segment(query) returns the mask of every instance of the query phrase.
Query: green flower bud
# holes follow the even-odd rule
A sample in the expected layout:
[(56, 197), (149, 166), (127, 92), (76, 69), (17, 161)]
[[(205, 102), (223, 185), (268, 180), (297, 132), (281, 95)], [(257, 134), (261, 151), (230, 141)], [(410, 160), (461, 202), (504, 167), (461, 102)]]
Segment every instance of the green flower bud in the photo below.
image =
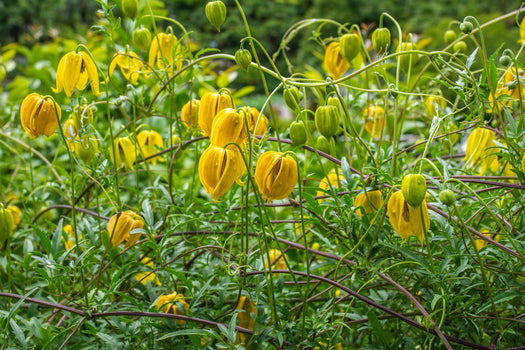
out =
[(331, 105), (327, 105), (318, 107), (315, 113), (315, 123), (316, 127), (320, 134), (328, 138), (332, 137), (337, 133), (339, 125), (340, 119), (340, 111), (335, 106)]
[(423, 175), (419, 174), (409, 174), (404, 177), (402, 181), (402, 192), (405, 199), (408, 204), (414, 208), (419, 207), (425, 198), (427, 188), (426, 181)]
[(225, 5), (222, 1), (218, 0), (219, 1), (211, 1), (206, 4), (205, 11), (206, 16), (209, 22), (220, 32), (220, 26), (225, 22), (227, 10)]
[(250, 52), (246, 49), (240, 49), (236, 51), (234, 56), (236, 64), (245, 70), (247, 70), (250, 65), (252, 61), (252, 56)]
[(301, 100), (301, 93), (300, 91), (296, 86), (286, 87), (283, 93), (283, 98), (287, 106), (294, 111), (297, 109)]
[(372, 37), (372, 44), (375, 51), (379, 53), (384, 53), (388, 48), (391, 42), (391, 36), (390, 31), (386, 28), (378, 28), (373, 32)]
[(138, 0), (122, 0), (122, 11), (125, 16), (131, 19), (135, 19), (138, 13), (139, 5)]
[[(419, 59), (419, 54), (415, 53), (410, 53), (412, 54), (404, 54), (400, 56), (399, 63), (402, 70), (406, 73), (408, 72), (410, 67), (414, 67)], [(408, 42), (402, 42), (400, 48), (401, 52), (405, 51), (416, 50), (417, 49), (415, 44)]]
[(459, 29), (465, 34), (469, 34), (471, 33), (473, 29), (473, 25), (472, 23), (468, 21), (465, 21), (461, 23)]
[(142, 27), (135, 30), (132, 35), (134, 45), (143, 50), (144, 50), (148, 49), (151, 43), (151, 38), (152, 40), (151, 32), (146, 28)]
[(325, 136), (321, 135), (317, 138), (316, 143), (316, 147), (318, 150), (327, 154), (330, 154), (330, 142)]
[(341, 37), (340, 42), (340, 53), (350, 64), (360, 51), (361, 47), (361, 42), (360, 38), (358, 34), (353, 33), (351, 34), (345, 34)]
[(10, 210), (5, 208), (1, 205), (0, 206), (0, 248), (3, 248), (4, 244), (12, 233), (14, 225), (13, 222), (13, 218), (12, 214)]
[(452, 42), (456, 40), (456, 35), (455, 31), (451, 30), (447, 30), (444, 35), (444, 40), (447, 45), (452, 43)]
[(307, 137), (306, 128), (303, 122), (304, 121), (295, 121), (290, 124), (289, 131), (290, 139), (291, 139), (294, 146), (299, 146), (305, 144)]
[(455, 192), (449, 189), (445, 189), (439, 193), (439, 200), (444, 204), (447, 206), (451, 206), (454, 204), (455, 200)]
[(463, 53), (465, 53), (467, 50), (467, 44), (463, 41), (458, 41), (458, 42), (454, 44), (453, 49), (454, 52)]
[(499, 60), (499, 63), (504, 66), (506, 66), (510, 65), (511, 61), (511, 58), (507, 55), (502, 55)]

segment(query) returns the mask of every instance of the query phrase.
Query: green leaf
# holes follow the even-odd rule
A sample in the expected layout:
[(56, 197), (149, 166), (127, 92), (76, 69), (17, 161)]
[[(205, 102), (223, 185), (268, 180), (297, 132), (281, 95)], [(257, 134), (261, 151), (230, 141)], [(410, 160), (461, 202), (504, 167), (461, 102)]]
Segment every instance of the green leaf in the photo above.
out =
[(389, 339), (381, 323), (377, 317), (373, 309), (370, 309), (370, 310), (367, 314), (368, 319), (377, 338), (383, 346), (385, 348), (389, 348), (389, 342), (386, 340)]
[[(523, 294), (518, 291), (514, 289), (512, 289), (504, 292), (494, 297), (494, 304), (496, 304), (508, 301), (517, 297), (523, 297)], [(491, 301), (489, 300), (479, 308), (476, 312), (478, 314), (487, 309), (491, 307), (492, 305)]]
[(145, 199), (142, 203), (142, 211), (141, 213), (146, 223), (149, 227), (152, 227), (154, 223), (154, 219), (150, 204), (148, 199)]
[(210, 336), (221, 342), (223, 342), (222, 338), (216, 332), (205, 329), (186, 329), (184, 330), (180, 330), (166, 334), (163, 336), (157, 339), (157, 341), (160, 341), (175, 337), (190, 335)]
[(28, 347), (27, 341), (26, 341), (24, 333), (20, 327), (18, 325), (14, 319), (10, 319), (9, 322), (14, 332), (16, 337), (21, 344), (22, 344), (24, 349), (26, 350)]

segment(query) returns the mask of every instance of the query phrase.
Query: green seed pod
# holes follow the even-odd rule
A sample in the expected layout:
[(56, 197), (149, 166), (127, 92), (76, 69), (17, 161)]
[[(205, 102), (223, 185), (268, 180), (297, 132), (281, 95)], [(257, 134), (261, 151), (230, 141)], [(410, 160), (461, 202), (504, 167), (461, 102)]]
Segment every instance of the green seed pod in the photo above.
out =
[(246, 49), (240, 49), (236, 51), (234, 56), (236, 64), (245, 70), (247, 70), (250, 65), (252, 61), (252, 56), (250, 52)]
[(138, 0), (122, 0), (122, 11), (125, 16), (131, 19), (135, 19), (138, 13), (139, 5)]
[(408, 204), (414, 208), (418, 208), (421, 204), (425, 198), (427, 188), (426, 181), (423, 175), (419, 174), (409, 174), (404, 177), (402, 181), (402, 192), (405, 199)]
[(361, 47), (361, 41), (359, 35), (354, 33), (349, 34), (344, 34), (340, 39), (340, 53), (350, 64), (360, 51)]
[(325, 136), (321, 135), (317, 138), (316, 143), (316, 147), (318, 150), (327, 154), (330, 154), (330, 142)]
[(300, 91), (296, 86), (286, 87), (283, 93), (283, 98), (287, 106), (294, 111), (297, 109), (301, 100), (301, 93)]
[(469, 34), (471, 33), (473, 29), (473, 25), (472, 23), (468, 21), (465, 21), (461, 23), (459, 29), (465, 34)]
[(227, 11), (225, 4), (219, 0), (217, 1), (211, 1), (206, 4), (205, 11), (206, 16), (209, 22), (220, 32), (220, 26), (225, 22)]
[(458, 41), (458, 42), (454, 44), (453, 49), (454, 52), (459, 53), (465, 53), (467, 50), (467, 44), (463, 41)]
[(0, 248), (3, 248), (5, 241), (7, 241), (13, 230), (14, 225), (13, 222), (13, 217), (11, 212), (9, 209), (5, 209), (0, 203)]
[(447, 30), (444, 35), (444, 40), (447, 45), (451, 44), (452, 42), (456, 40), (456, 35), (455, 31), (451, 30)]
[(291, 139), (294, 146), (299, 146), (304, 145), (307, 139), (306, 127), (305, 126), (303, 121), (295, 121), (290, 124), (289, 131), (290, 139)]
[(132, 35), (134, 45), (143, 50), (147, 50), (149, 47), (151, 43), (151, 38), (152, 40), (151, 32), (146, 28), (142, 27), (135, 30)]
[(454, 204), (455, 200), (455, 194), (452, 190), (448, 189), (445, 189), (439, 193), (439, 200), (444, 204), (447, 206), (451, 206)]
[[(419, 59), (419, 54), (415, 53), (410, 53), (412, 54), (404, 54), (400, 56), (399, 61), (400, 66), (402, 70), (406, 73), (408, 73), (409, 69), (412, 67), (414, 67)], [(415, 45), (412, 43), (408, 42), (405, 42), (401, 43), (400, 51), (402, 52), (406, 51), (415, 50), (417, 49)]]
[(391, 42), (391, 36), (390, 32), (388, 28), (378, 28), (373, 32), (372, 37), (372, 44), (375, 51), (379, 53), (385, 53), (388, 48)]
[(315, 113), (315, 123), (316, 127), (320, 134), (328, 138), (332, 137), (337, 133), (339, 125), (340, 119), (340, 113), (339, 109), (332, 105), (327, 105), (318, 107)]

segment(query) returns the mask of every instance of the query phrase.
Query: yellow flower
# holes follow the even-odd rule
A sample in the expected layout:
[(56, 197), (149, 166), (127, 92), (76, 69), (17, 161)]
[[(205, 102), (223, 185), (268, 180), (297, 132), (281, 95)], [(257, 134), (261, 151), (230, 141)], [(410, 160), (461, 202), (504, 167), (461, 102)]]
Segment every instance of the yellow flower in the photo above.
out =
[(285, 260), (286, 259), (287, 261), (287, 255), (276, 249), (271, 249), (268, 253), (269, 257), (269, 261), (266, 261), (265, 264), (266, 268), (267, 268), (271, 265), (272, 270), (287, 270), (287, 266)]
[(137, 229), (142, 229), (144, 226), (144, 222), (142, 218), (134, 212), (130, 210), (120, 213), (119, 217), (117, 213), (111, 217), (107, 225), (107, 229), (109, 233), (111, 242), (114, 248), (118, 246), (125, 241), (126, 241), (125, 247), (132, 247), (137, 242), (141, 235), (140, 233), (131, 233), (132, 230)]
[[(140, 147), (143, 154), (144, 158), (147, 158), (159, 152), (158, 148), (164, 148), (163, 140), (161, 136), (158, 132), (151, 130), (142, 130), (137, 136), (137, 141)], [(147, 160), (156, 166), (157, 159), (163, 162), (163, 159), (159, 156), (151, 158)]]
[(239, 181), (240, 177), (244, 175), (246, 168), (240, 152), (237, 148), (223, 148), (211, 145), (203, 153), (199, 161), (199, 178), (204, 188), (213, 198), (216, 202), (224, 194), (228, 191), (235, 181)]
[[(168, 295), (164, 295), (160, 297), (155, 301), (155, 305), (156, 309), (165, 313), (180, 315), (187, 315), (189, 308), (189, 304), (185, 300), (183, 293), (179, 294), (175, 292)], [(183, 320), (177, 320), (177, 324), (181, 325), (186, 322)]]
[(426, 115), (430, 118), (432, 118), (437, 115), (440, 115), (441, 113), (440, 109), (445, 109), (447, 105), (447, 100), (440, 96), (430, 96), (426, 98), (424, 103)]
[[(344, 176), (341, 174), (336, 174), (335, 171), (331, 171), (327, 176), (323, 178), (319, 184), (319, 190), (318, 190), (316, 195), (317, 197), (326, 195), (330, 195), (332, 194), (330, 190), (330, 188), (335, 188), (335, 189), (339, 188), (340, 185), (343, 180), (345, 180)], [(319, 204), (321, 204), (325, 198), (319, 198), (318, 200)]]
[[(250, 315), (253, 313), (255, 316), (257, 311), (253, 303), (250, 299), (243, 295), (239, 299), (239, 301), (236, 307), (236, 310), (242, 310), (237, 315), (237, 326), (253, 331), (254, 330), (255, 322), (254, 316)], [(237, 332), (236, 344), (245, 343), (246, 341), (247, 335), (241, 332)]]
[(15, 205), (11, 205), (7, 207), (11, 212), (13, 219), (13, 230), (16, 229), (21, 221), (21, 215), (22, 215), (21, 211), (19, 207)]
[(193, 128), (197, 125), (199, 109), (200, 105), (200, 100), (196, 99), (193, 99), (189, 101), (182, 107), (181, 114), (181, 119), (182, 121), (187, 127), (191, 125)]
[(244, 115), (231, 108), (225, 108), (218, 112), (213, 121), (210, 137), (210, 144), (219, 147), (224, 147), (229, 143), (235, 143), (242, 145), (246, 139), (247, 133)]
[(210, 135), (212, 130), (213, 121), (218, 112), (223, 109), (228, 108), (234, 108), (232, 100), (229, 94), (225, 92), (215, 93), (210, 92), (203, 95), (200, 101), (200, 105), (198, 115), (198, 124), (202, 131), (205, 136)]
[(325, 51), (324, 62), (325, 66), (330, 74), (335, 80), (339, 78), (350, 68), (349, 64), (345, 58), (340, 54), (340, 43), (335, 41), (330, 43), (327, 47)]
[(61, 117), (61, 110), (57, 103), (56, 105), (53, 100), (46, 98), (36, 93), (30, 93), (23, 101), (20, 108), (21, 123), (25, 131), (31, 138), (35, 138), (40, 135), (44, 135), (48, 137), (52, 135), (58, 126), (58, 121)]
[(519, 38), (518, 43), (523, 44), (525, 43), (525, 17), (524, 17), (521, 22), (519, 29), (520, 29), (520, 40)]
[[(321, 345), (325, 347), (322, 349), (331, 350), (343, 350), (341, 343), (336, 344), (328, 348), (326, 343), (322, 342), (319, 342), (320, 346)], [(322, 348), (316, 347), (315, 346), (314, 350), (317, 350)]]
[(263, 199), (267, 199), (268, 203), (275, 199), (282, 199), (287, 197), (294, 189), (298, 179), (297, 164), (294, 158), (288, 154), (284, 154), (280, 152), (272, 151), (267, 151), (260, 156), (257, 162), (255, 173), (255, 180)]
[(499, 166), (498, 157), (494, 153), (498, 151), (495, 147), (494, 141), (495, 139), (495, 134), (492, 130), (484, 128), (477, 128), (472, 131), (467, 140), (466, 154), (463, 161), (470, 162), (473, 167), (479, 159), (482, 163), (480, 175), (484, 175), (489, 168), (496, 172)]
[(357, 210), (356, 211), (361, 219), (363, 213), (363, 209), (366, 214), (376, 213), (381, 207), (383, 205), (383, 201), (381, 197), (383, 191), (377, 190), (367, 191), (356, 196), (354, 202), (354, 206)]
[(77, 129), (75, 125), (74, 119), (70, 118), (68, 119), (67, 119), (63, 127), (63, 131), (66, 141), (67, 145), (71, 151), (74, 151), (75, 142), (78, 138), (78, 133)]
[(379, 137), (382, 131), (384, 123), (384, 109), (380, 106), (375, 105), (371, 105), (364, 109), (365, 124), (365, 128), (369, 133), (375, 137)]
[(133, 164), (136, 159), (136, 152), (135, 147), (131, 140), (127, 137), (122, 137), (120, 138), (116, 138), (110, 148), (109, 153), (110, 160), (117, 169), (124, 165), (126, 170), (133, 170)]
[[(524, 71), (513, 66), (508, 69), (498, 83), (494, 95), (492, 92), (489, 97), (489, 104), (490, 108), (486, 111), (489, 113), (493, 112), (494, 108), (499, 112), (503, 106), (511, 107), (514, 100), (518, 100), (525, 97), (525, 89), (523, 85), (525, 81)], [(509, 97), (495, 102), (496, 99), (505, 95)]]
[[(62, 230), (66, 233), (67, 241), (62, 235), (62, 240), (64, 244), (65, 250), (67, 251), (71, 249), (75, 246), (75, 240), (73, 228), (71, 225), (65, 225)], [(82, 234), (81, 236), (80, 234), (79, 239), (83, 239), (83, 238)]]
[(114, 69), (118, 66), (123, 76), (134, 85), (137, 84), (137, 79), (138, 81), (140, 71), (142, 70), (144, 65), (143, 63), (134, 52), (127, 53), (122, 51), (118, 51), (113, 57), (109, 66), (109, 77), (113, 74)]
[[(133, 277), (138, 281), (144, 285), (146, 285), (148, 281), (153, 284), (154, 283), (158, 286), (162, 285), (162, 284), (159, 280), (157, 274), (153, 272), (138, 272), (140, 273), (136, 273)], [(141, 263), (146, 264), (149, 268), (153, 269), (154, 265), (153, 264), (153, 260), (146, 258), (144, 258), (140, 260)]]
[[(268, 126), (268, 121), (267, 117), (263, 115), (254, 107), (243, 106), (240, 110), (245, 112), (248, 123), (248, 127), (250, 134), (254, 134), (254, 132), (256, 136), (263, 136), (267, 132)], [(257, 137), (255, 140), (258, 141)]]
[[(480, 238), (476, 238), (475, 240), (475, 244), (476, 248), (478, 251), (480, 250), (487, 245), (487, 242), (484, 240)], [(488, 230), (484, 229), (483, 229), (479, 232), (483, 233), (483, 235), (489, 238), (491, 237), (491, 235)], [(501, 235), (496, 235), (494, 238), (494, 240), (499, 242), (500, 238), (501, 240)]]
[(173, 69), (172, 66), (175, 63), (177, 71), (182, 68), (182, 57), (180, 44), (176, 36), (170, 33), (160, 33), (152, 39), (149, 54), (149, 67), (154, 67), (155, 63), (160, 70), (167, 68), (168, 72), (171, 73)]
[(388, 203), (387, 210), (388, 210), (389, 220), (395, 230), (401, 237), (405, 241), (412, 235), (416, 236), (422, 244), (423, 242), (425, 233), (428, 231), (430, 224), (427, 205), (424, 199), (419, 208), (415, 209), (410, 206), (405, 200), (401, 191), (393, 193)]
[(52, 88), (55, 93), (60, 93), (63, 89), (69, 98), (75, 91), (75, 89), (81, 90), (85, 89), (87, 83), (89, 82), (92, 90), (96, 96), (100, 96), (99, 87), (99, 80), (96, 65), (88, 54), (84, 52), (76, 52), (72, 51), (62, 57), (59, 63), (56, 75), (56, 89)]

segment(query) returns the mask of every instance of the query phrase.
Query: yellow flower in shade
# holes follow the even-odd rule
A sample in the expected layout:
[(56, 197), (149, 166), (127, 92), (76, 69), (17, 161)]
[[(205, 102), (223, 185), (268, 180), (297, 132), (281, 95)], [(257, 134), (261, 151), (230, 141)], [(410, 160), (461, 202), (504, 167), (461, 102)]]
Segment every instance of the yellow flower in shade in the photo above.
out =
[(200, 105), (200, 100), (196, 99), (193, 99), (189, 101), (182, 107), (181, 114), (181, 119), (184, 124), (188, 127), (190, 126), (194, 127), (197, 126), (199, 109)]
[(53, 100), (46, 98), (37, 93), (30, 93), (23, 101), (20, 108), (21, 123), (25, 131), (31, 138), (35, 138), (41, 135), (44, 135), (48, 137), (52, 135), (58, 126), (58, 121), (61, 117), (61, 109)]
[(328, 348), (326, 343), (322, 342), (319, 342), (320, 345), (324, 346), (323, 348), (315, 347), (314, 350), (322, 349), (329, 350), (343, 350), (342, 344), (340, 343), (333, 345)]
[(210, 137), (210, 144), (219, 147), (224, 147), (229, 143), (235, 143), (242, 145), (247, 137), (247, 131), (244, 116), (243, 114), (231, 108), (225, 108), (218, 112), (213, 121)]
[(115, 68), (118, 66), (123, 76), (134, 85), (138, 82), (139, 74), (143, 68), (144, 64), (133, 51), (128, 53), (122, 51), (118, 51), (113, 57), (109, 66), (109, 77), (113, 74)]
[[(503, 76), (503, 79), (500, 79), (496, 88), (495, 93), (491, 93), (489, 97), (489, 104), (490, 108), (486, 111), (489, 113), (493, 112), (495, 108), (498, 113), (503, 106), (511, 107), (514, 100), (518, 100), (521, 98), (525, 97), (525, 89), (522, 84), (525, 84), (525, 78), (523, 70), (516, 68), (513, 66), (507, 70)], [(502, 96), (508, 96), (496, 102), (494, 101)]]
[(482, 162), (480, 175), (484, 175), (489, 168), (496, 172), (499, 166), (498, 157), (494, 153), (499, 152), (495, 147), (494, 141), (495, 139), (495, 134), (492, 130), (484, 128), (477, 128), (472, 131), (467, 140), (466, 153), (463, 161), (470, 162), (473, 167), (479, 159)]
[(354, 201), (354, 206), (357, 210), (356, 211), (360, 218), (362, 217), (363, 213), (363, 208), (366, 215), (377, 212), (381, 207), (383, 205), (383, 201), (381, 197), (383, 191), (377, 190), (372, 191), (366, 191), (363, 193), (357, 195)]
[(294, 189), (298, 179), (297, 163), (293, 157), (289, 154), (273, 151), (267, 151), (260, 156), (257, 162), (255, 173), (255, 180), (263, 199), (265, 199), (269, 202), (275, 199), (279, 200), (287, 197)]
[(131, 247), (137, 242), (141, 235), (140, 233), (131, 233), (132, 230), (137, 229), (142, 229), (144, 226), (144, 221), (139, 215), (132, 211), (128, 210), (121, 213), (120, 215), (116, 214), (110, 218), (107, 228), (113, 248), (118, 246), (125, 241), (126, 241), (125, 247)]
[(211, 145), (202, 154), (198, 164), (200, 181), (204, 188), (213, 198), (216, 201), (229, 190), (235, 181), (239, 181), (246, 171), (246, 168), (240, 151), (236, 148), (223, 148)]
[[(160, 297), (155, 301), (155, 305), (156, 309), (164, 313), (170, 314), (183, 315), (187, 315), (189, 308), (189, 304), (185, 300), (184, 294), (175, 292), (168, 295), (164, 295)], [(185, 324), (185, 320), (178, 320), (175, 322), (179, 325)]]
[[(144, 285), (146, 285), (148, 281), (152, 284), (157, 284), (155, 285), (159, 286), (163, 284), (159, 281), (157, 274), (153, 272), (138, 272), (140, 273), (136, 273), (133, 277), (138, 281)], [(144, 264), (149, 268), (153, 269), (154, 265), (153, 264), (153, 260), (146, 258), (144, 258), (139, 261)]]
[(287, 255), (276, 249), (271, 249), (268, 253), (269, 257), (269, 261), (265, 261), (265, 267), (267, 268), (271, 265), (272, 270), (287, 270), (285, 259), (287, 259)]
[(521, 22), (519, 29), (520, 29), (520, 40), (519, 38), (518, 43), (522, 44), (525, 43), (525, 17), (524, 17)]
[(440, 96), (430, 96), (426, 98), (424, 103), (426, 116), (427, 115), (429, 118), (433, 118), (434, 116), (442, 114), (443, 113), (439, 110), (441, 109), (445, 109), (447, 105), (447, 100)]
[[(246, 113), (248, 123), (248, 127), (250, 134), (258, 136), (263, 136), (267, 132), (268, 128), (268, 121), (267, 117), (263, 115), (254, 107), (249, 107), (245, 106), (240, 108), (240, 111)], [(254, 139), (257, 140), (259, 139)]]
[(430, 224), (427, 205), (424, 199), (419, 208), (415, 209), (410, 206), (405, 200), (401, 191), (394, 192), (389, 200), (387, 208), (390, 222), (395, 231), (399, 234), (405, 242), (409, 237), (413, 235), (417, 237), (421, 243), (423, 242), (425, 233), (428, 231)]
[[(243, 295), (239, 299), (236, 310), (243, 310), (237, 313), (237, 326), (253, 331), (254, 330), (256, 313), (257, 311), (254, 304), (250, 299)], [(237, 332), (236, 344), (245, 343), (246, 341), (247, 335), (243, 333)], [(254, 314), (252, 317), (252, 313)]]
[[(137, 136), (137, 141), (141, 149), (144, 158), (147, 158), (159, 152), (159, 147), (161, 150), (164, 146), (162, 136), (158, 132), (151, 130), (142, 130)], [(163, 159), (159, 156), (151, 158), (147, 160), (154, 165), (156, 165), (157, 160), (163, 161)]]
[(96, 65), (88, 54), (84, 52), (76, 52), (72, 51), (62, 57), (59, 63), (56, 75), (56, 89), (52, 88), (55, 93), (60, 93), (63, 89), (69, 98), (75, 91), (75, 89), (84, 90), (88, 82), (89, 82), (94, 95), (99, 96), (99, 80)]
[[(328, 175), (323, 178), (319, 184), (319, 189), (316, 195), (318, 198), (319, 196), (332, 195), (330, 188), (334, 188), (337, 189), (345, 178), (342, 174), (336, 174), (335, 171), (331, 171)], [(322, 203), (324, 198), (319, 198), (317, 202)]]
[(329, 44), (326, 49), (324, 59), (324, 64), (331, 76), (335, 79), (340, 78), (350, 67), (348, 62), (340, 53), (340, 46), (339, 42), (334, 41)]
[(66, 142), (68, 146), (71, 151), (74, 151), (75, 142), (78, 138), (78, 133), (77, 129), (75, 125), (74, 119), (70, 118), (65, 122), (65, 123), (63, 127), (63, 131)]
[(382, 131), (384, 123), (384, 109), (380, 106), (375, 105), (371, 105), (364, 109), (365, 124), (365, 128), (369, 133), (375, 137), (379, 137)]
[(126, 170), (133, 170), (133, 164), (136, 159), (136, 151), (135, 146), (129, 138), (130, 137), (122, 137), (120, 138), (116, 138), (113, 143), (109, 150), (109, 155), (110, 159), (113, 164), (117, 169), (124, 165)]
[[(480, 250), (487, 245), (487, 242), (484, 240), (480, 238), (476, 238), (475, 241), (476, 248), (478, 251)], [(483, 229), (479, 232), (483, 233), (483, 235), (490, 238), (491, 236), (491, 235), (488, 230), (484, 229)], [(495, 241), (499, 241), (501, 239), (501, 235), (496, 235), (494, 238)]]
[[(71, 225), (66, 225), (63, 227), (63, 231), (67, 234), (64, 236), (62, 236), (62, 241), (66, 250), (67, 251), (71, 249), (75, 246), (75, 240), (73, 228)], [(84, 238), (81, 234), (79, 237), (80, 240)]]
[(21, 217), (22, 215), (21, 211), (19, 207), (15, 205), (11, 205), (7, 207), (11, 212), (13, 219), (13, 230), (16, 229), (21, 221)]
[(160, 33), (152, 39), (149, 54), (149, 66), (153, 68), (155, 64), (160, 70), (166, 69), (170, 72), (172, 72), (174, 62), (177, 70), (182, 68), (182, 54), (181, 46), (176, 36), (170, 33)]
[(232, 99), (229, 94), (225, 92), (215, 93), (210, 92), (203, 95), (200, 101), (198, 116), (198, 124), (202, 131), (205, 136), (210, 135), (212, 130), (213, 121), (218, 112), (226, 108), (234, 108), (233, 104)]

